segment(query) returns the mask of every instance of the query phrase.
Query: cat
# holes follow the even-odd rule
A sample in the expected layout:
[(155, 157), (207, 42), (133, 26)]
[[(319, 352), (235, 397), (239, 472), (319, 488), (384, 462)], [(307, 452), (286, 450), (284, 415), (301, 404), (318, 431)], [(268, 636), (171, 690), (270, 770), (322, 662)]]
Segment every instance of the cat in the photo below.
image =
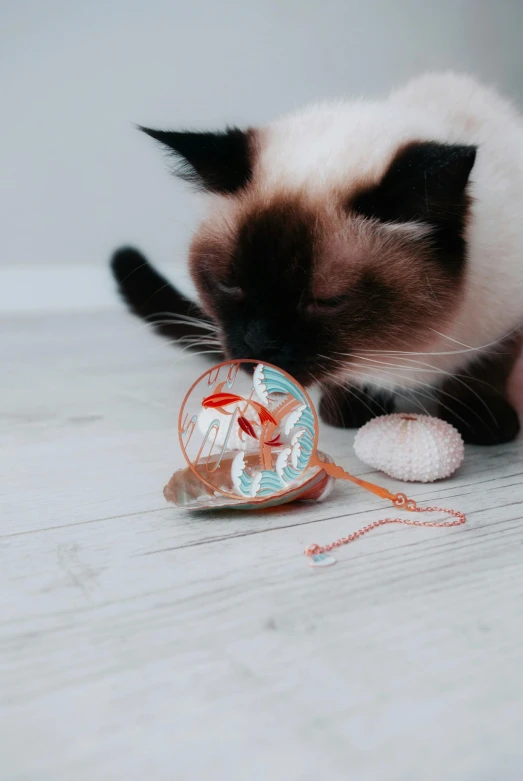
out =
[(506, 100), (467, 76), (448, 73), (422, 75), (380, 101), (342, 102), (314, 105), (263, 127), (212, 132), (173, 132), (139, 128), (169, 150), (178, 162), (177, 174), (206, 193), (208, 211), (190, 246), (188, 265), (199, 295), (199, 305), (187, 300), (133, 248), (122, 248), (113, 255), (112, 268), (124, 300), (132, 311), (152, 324), (160, 334), (191, 346), (219, 344), (226, 358), (251, 358), (276, 364), (305, 384), (316, 383), (322, 388), (321, 419), (335, 426), (359, 427), (376, 415), (392, 412), (399, 397), (411, 396), (422, 406), (435, 399), (437, 415), (456, 426), (467, 443), (490, 445), (511, 441), (519, 434), (519, 418), (507, 398), (507, 383), (522, 344), (523, 308), (523, 120)]

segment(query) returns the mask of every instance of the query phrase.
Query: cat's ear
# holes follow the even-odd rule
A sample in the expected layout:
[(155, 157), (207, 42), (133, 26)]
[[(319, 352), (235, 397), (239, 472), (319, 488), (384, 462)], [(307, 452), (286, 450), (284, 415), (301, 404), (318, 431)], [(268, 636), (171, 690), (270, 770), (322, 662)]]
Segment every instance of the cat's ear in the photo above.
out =
[(177, 160), (178, 164), (175, 172), (180, 177), (204, 190), (217, 193), (232, 194), (246, 186), (252, 176), (251, 145), (252, 130), (245, 132), (237, 128), (229, 128), (223, 132), (190, 132), (162, 131), (140, 126), (139, 129), (164, 145)]
[(350, 205), (351, 209), (366, 216), (386, 221), (404, 222), (418, 220), (437, 225), (449, 221), (461, 220), (467, 204), (466, 188), (475, 160), (477, 150), (475, 146), (441, 144), (434, 142), (416, 142), (406, 146), (397, 154), (380, 182), (357, 196)]

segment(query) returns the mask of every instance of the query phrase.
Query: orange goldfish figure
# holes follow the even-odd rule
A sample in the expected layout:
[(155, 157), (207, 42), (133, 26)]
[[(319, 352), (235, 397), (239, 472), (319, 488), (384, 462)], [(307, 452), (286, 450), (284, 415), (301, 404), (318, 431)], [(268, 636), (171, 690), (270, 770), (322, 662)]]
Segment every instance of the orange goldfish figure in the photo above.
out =
[(206, 408), (214, 409), (225, 414), (233, 414), (227, 412), (224, 408), (234, 404), (243, 403), (252, 407), (257, 412), (262, 425), (269, 422), (277, 426), (277, 422), (269, 410), (260, 403), (251, 399), (247, 399), (235, 394), (224, 392), (217, 392), (203, 399), (202, 406)]
[[(214, 409), (224, 414), (232, 414), (232, 412), (228, 412), (225, 408), (234, 404), (238, 404), (242, 403), (254, 409), (258, 415), (261, 427), (268, 422), (277, 426), (277, 421), (268, 409), (260, 403), (251, 399), (246, 399), (236, 394), (222, 391), (223, 382), (219, 387), (217, 392), (203, 399), (202, 406), (207, 409)], [(238, 424), (241, 430), (249, 436), (255, 439), (260, 439), (252, 422), (243, 415), (239, 415)], [(282, 445), (279, 434), (272, 439), (264, 443), (264, 444), (274, 447)]]

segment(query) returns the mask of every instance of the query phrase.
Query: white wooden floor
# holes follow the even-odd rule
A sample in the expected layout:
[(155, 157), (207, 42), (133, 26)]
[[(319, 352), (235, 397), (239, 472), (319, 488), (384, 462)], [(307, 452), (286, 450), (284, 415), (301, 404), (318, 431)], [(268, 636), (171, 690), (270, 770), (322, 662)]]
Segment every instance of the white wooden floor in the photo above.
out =
[[(189, 515), (164, 504), (161, 488), (181, 461), (174, 429), (178, 405), (186, 387), (204, 365), (198, 358), (183, 358), (123, 313), (4, 320), (0, 325), (1, 686), (0, 773), (1, 781), (326, 781), (510, 781), (523, 778), (523, 489), (522, 444), (492, 450), (468, 449), (464, 467), (456, 478), (433, 486), (411, 486), (409, 493), (418, 500), (448, 504), (468, 513), (468, 526), (445, 531), (387, 527), (341, 550), (334, 568), (311, 570), (301, 550), (310, 542), (327, 542), (389, 512), (377, 498), (342, 484), (324, 505), (286, 508), (264, 514)], [(352, 434), (324, 429), (322, 446), (355, 473), (371, 475), (352, 455)]]

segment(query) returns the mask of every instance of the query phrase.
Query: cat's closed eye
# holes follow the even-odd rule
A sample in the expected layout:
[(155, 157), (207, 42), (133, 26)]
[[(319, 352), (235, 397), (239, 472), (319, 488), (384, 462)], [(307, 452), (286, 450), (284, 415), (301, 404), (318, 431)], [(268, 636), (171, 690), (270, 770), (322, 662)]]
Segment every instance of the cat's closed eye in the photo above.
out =
[(347, 298), (344, 296), (337, 296), (335, 297), (320, 299), (314, 299), (308, 302), (305, 307), (305, 311), (310, 315), (324, 315), (333, 314), (341, 311), (347, 306)]
[(223, 282), (217, 282), (217, 288), (223, 295), (228, 297), (236, 301), (240, 301), (245, 298), (245, 294), (243, 290), (240, 286), (232, 284), (228, 284)]

